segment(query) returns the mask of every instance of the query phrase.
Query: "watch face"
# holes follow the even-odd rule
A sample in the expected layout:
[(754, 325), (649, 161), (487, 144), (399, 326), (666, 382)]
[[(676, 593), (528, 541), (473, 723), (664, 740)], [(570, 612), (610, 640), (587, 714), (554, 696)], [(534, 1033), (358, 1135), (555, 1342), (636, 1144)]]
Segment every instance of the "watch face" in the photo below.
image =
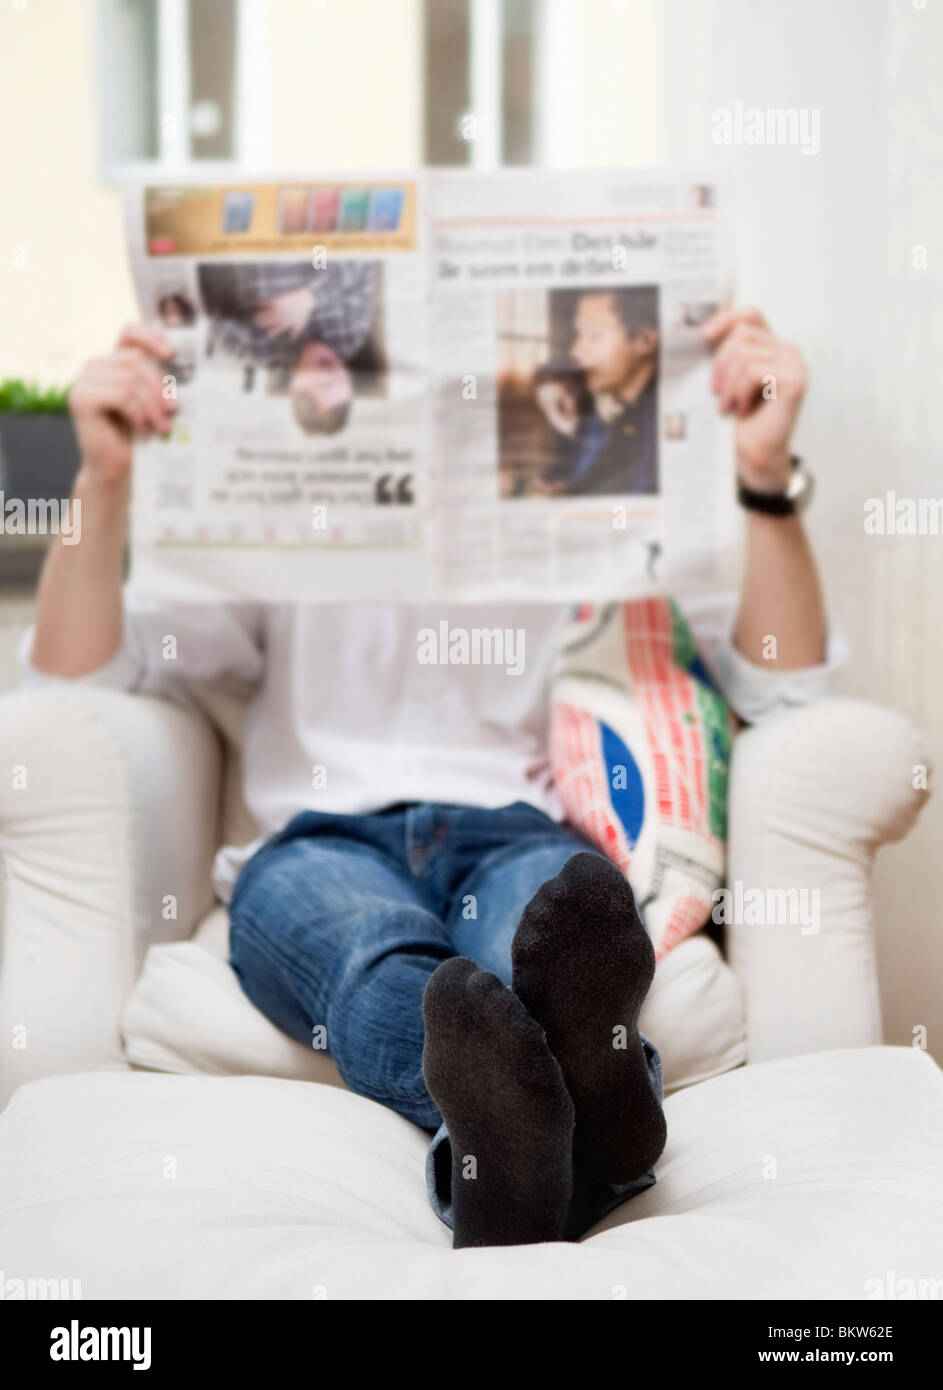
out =
[(814, 488), (813, 477), (802, 460), (797, 458), (794, 462), (794, 469), (785, 496), (794, 503), (796, 510), (804, 510), (810, 503)]

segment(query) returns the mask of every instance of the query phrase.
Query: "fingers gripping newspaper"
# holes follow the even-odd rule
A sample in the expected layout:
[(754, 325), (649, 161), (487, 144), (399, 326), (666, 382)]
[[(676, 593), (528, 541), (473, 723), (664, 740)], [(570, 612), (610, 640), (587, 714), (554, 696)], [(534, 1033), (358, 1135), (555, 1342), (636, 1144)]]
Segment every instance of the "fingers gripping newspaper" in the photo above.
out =
[(572, 174), (514, 170), (495, 174), (445, 171), (322, 180), (272, 179), (217, 186), (183, 184), (128, 190), (128, 216), (133, 269), (142, 311), (173, 343), (174, 358), (162, 365), (164, 391), (178, 402), (171, 434), (138, 444), (135, 461), (131, 587), (161, 597), (284, 600), (596, 600), (635, 597), (715, 581), (725, 572), (733, 537), (733, 454), (730, 430), (717, 416), (701, 325), (731, 295), (732, 281), (727, 220), (719, 187), (687, 178), (592, 171)]

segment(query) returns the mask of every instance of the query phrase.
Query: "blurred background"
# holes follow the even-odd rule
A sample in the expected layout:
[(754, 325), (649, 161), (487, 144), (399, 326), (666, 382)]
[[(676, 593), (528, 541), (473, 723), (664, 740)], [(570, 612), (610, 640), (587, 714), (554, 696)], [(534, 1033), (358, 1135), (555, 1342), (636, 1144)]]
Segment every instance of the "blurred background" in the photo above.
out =
[[(0, 378), (35, 380), (43, 390), (66, 385), (85, 358), (108, 348), (122, 324), (136, 315), (125, 253), (119, 185), (125, 172), (145, 165), (155, 173), (213, 165), (300, 174), (434, 164), (534, 164), (561, 167), (707, 163), (736, 177), (740, 299), (761, 305), (776, 330), (803, 346), (812, 382), (796, 443), (818, 479), (810, 521), (832, 608), (852, 647), (845, 689), (904, 711), (926, 731), (938, 763), (943, 763), (943, 536), (866, 535), (864, 505), (872, 497), (943, 498), (943, 4), (938, 0), (379, 0), (0, 0), (0, 127), (3, 133), (3, 186), (0, 195)], [(877, 872), (882, 984), (888, 1041), (905, 1044), (924, 1025), (931, 1051), (943, 1057), (943, 803), (938, 797), (904, 846), (884, 853)], [(719, 144), (717, 112), (735, 112), (741, 108), (795, 108), (818, 122), (818, 146)], [(31, 611), (31, 587), (10, 577), (0, 590), (0, 689), (15, 685), (14, 644)]]

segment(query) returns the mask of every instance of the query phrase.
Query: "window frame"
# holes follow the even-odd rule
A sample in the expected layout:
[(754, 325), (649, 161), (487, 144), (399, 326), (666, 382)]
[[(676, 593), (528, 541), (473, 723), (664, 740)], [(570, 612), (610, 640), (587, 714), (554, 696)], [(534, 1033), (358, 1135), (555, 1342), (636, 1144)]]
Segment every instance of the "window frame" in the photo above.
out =
[[(464, 167), (482, 171), (539, 164), (545, 160), (547, 140), (544, 94), (549, 89), (545, 35), (544, 10), (559, 11), (561, 0), (425, 0), (423, 19), (426, 107), (423, 140), (423, 161), (430, 166)], [(515, 116), (508, 92), (512, 41), (516, 40), (517, 65), (526, 67), (529, 90), (530, 130), (511, 129)], [(506, 163), (508, 141), (528, 146), (525, 158)], [(445, 104), (440, 125), (436, 123), (430, 104), (430, 93)], [(462, 144), (461, 121), (474, 117), (475, 133)], [(521, 11), (529, 11), (528, 22), (521, 25)], [(512, 20), (512, 10), (517, 9), (516, 24)]]
[(267, 66), (256, 61), (259, 52), (267, 49), (270, 38), (270, 0), (235, 0), (236, 20), (234, 90), (236, 94), (234, 129), (235, 153), (229, 160), (210, 160), (194, 157), (189, 133), (190, 81), (189, 7), (193, 0), (151, 0), (157, 11), (156, 93), (158, 154), (153, 158), (127, 159), (117, 154), (109, 138), (121, 117), (110, 97), (112, 65), (120, 60), (115, 45), (111, 8), (121, 0), (97, 0), (97, 28), (99, 108), (99, 163), (101, 180), (113, 188), (131, 180), (199, 173), (227, 175), (268, 168), (271, 160), (271, 90)]

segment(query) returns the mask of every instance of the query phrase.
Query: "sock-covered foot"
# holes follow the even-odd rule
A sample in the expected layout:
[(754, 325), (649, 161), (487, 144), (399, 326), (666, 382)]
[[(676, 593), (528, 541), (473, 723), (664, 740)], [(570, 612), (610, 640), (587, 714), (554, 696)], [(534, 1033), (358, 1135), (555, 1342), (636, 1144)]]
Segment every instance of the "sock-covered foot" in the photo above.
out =
[(617, 867), (599, 855), (588, 852), (575, 854), (556, 877), (540, 888), (523, 912), (512, 946), (513, 989), (545, 1032), (550, 1049), (558, 1060), (576, 1111), (576, 1145), (581, 1167), (586, 1164), (592, 1177), (609, 1184), (630, 1183), (648, 1172), (665, 1147), (666, 1128), (662, 1110), (650, 1083), (646, 1059), (638, 1031), (638, 1015), (654, 974), (654, 950), (637, 912), (632, 891)]
[(558, 1064), (548, 1048), (541, 1027), (530, 1017), (520, 1000), (499, 979), (463, 957), (445, 960), (431, 976), (422, 998), (425, 1029), (423, 1068), (426, 1084), (448, 1128), (452, 1154), (452, 1196), (454, 1247), (526, 1244), (564, 1239), (572, 1186), (573, 1107)]

